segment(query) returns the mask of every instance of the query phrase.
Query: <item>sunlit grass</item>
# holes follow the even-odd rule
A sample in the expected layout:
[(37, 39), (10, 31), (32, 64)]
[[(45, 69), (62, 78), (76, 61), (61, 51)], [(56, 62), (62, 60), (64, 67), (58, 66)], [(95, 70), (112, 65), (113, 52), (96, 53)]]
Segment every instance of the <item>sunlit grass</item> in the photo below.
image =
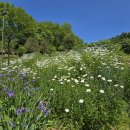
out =
[(90, 129), (96, 130), (105, 129), (103, 130), (112, 129), (121, 129), (121, 130), (129, 128), (129, 99), (130, 85), (129, 72), (130, 68), (128, 64), (124, 62), (124, 55), (115, 53), (111, 51), (99, 49), (93, 50), (90, 48), (85, 50), (77, 52), (75, 51), (59, 53), (56, 53), (52, 55), (42, 55), (38, 54), (26, 55), (21, 58), (17, 60), (13, 60), (9, 68), (5, 62), (4, 66), (1, 71), (1, 82), (0, 86), (1, 92), (1, 100), (0, 104), (1, 108), (1, 128), (6, 129), (41, 129), (53, 128), (58, 129), (85, 129), (83, 130)]

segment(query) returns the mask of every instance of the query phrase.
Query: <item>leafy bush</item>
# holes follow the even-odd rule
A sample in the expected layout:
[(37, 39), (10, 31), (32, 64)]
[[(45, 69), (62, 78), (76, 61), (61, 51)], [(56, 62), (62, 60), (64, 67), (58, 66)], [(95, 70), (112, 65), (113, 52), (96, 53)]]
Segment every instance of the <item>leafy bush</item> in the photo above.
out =
[(56, 47), (51, 45), (49, 45), (47, 52), (48, 54), (56, 52)]
[(64, 51), (65, 49), (64, 45), (60, 46), (59, 45), (58, 51)]
[(27, 48), (27, 52), (31, 53), (34, 52), (39, 52), (39, 47), (40, 49), (39, 43), (37, 39), (33, 37), (29, 37), (26, 42), (25, 45), (26, 50)]
[(24, 46), (20, 45), (18, 49), (18, 55), (21, 56), (26, 53), (27, 50), (26, 49)]
[(130, 40), (126, 40), (122, 43), (121, 44), (121, 51), (122, 49), (125, 53), (130, 54)]

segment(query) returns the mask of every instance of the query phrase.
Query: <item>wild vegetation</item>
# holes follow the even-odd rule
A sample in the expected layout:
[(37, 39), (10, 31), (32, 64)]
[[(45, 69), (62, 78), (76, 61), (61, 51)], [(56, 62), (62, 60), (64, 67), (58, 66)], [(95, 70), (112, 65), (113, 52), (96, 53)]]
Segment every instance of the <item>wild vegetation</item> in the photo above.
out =
[[(21, 56), (22, 54), (35, 52), (48, 53), (54, 52), (57, 51), (61, 51), (70, 50), (74, 48), (79, 48), (83, 47), (83, 40), (82, 40), (77, 36), (74, 33), (70, 24), (68, 23), (61, 24), (53, 23), (48, 21), (42, 22), (38, 22), (34, 19), (21, 8), (19, 7), (15, 7), (12, 5), (8, 3), (7, 4), (0, 2), (0, 12), (4, 12), (5, 10), (4, 5), (8, 10), (6, 16), (5, 14), (4, 33), (4, 53), (18, 54)], [(3, 16), (0, 16), (0, 28), (2, 28), (3, 22), (2, 20)], [(0, 41), (1, 39), (2, 38), (0, 34)], [(10, 50), (7, 49), (9, 48)]]
[(99, 42), (92, 43), (86, 46), (96, 46), (94, 45), (99, 46), (103, 46), (109, 48), (110, 51), (112, 48), (115, 48), (115, 52), (116, 50), (120, 50), (127, 54), (130, 54), (130, 32), (126, 33), (124, 32), (120, 35), (118, 35), (109, 39), (105, 40), (97, 41)]
[[(62, 25), (49, 22), (44, 22), (38, 23), (22, 9), (14, 7), (13, 5), (7, 4), (9, 10), (7, 15), (5, 17), (5, 22), (4, 49), (5, 53), (9, 52), (8, 47), (10, 48), (10, 53), (15, 54), (19, 54), (20, 57), (12, 57), (9, 65), (6, 60), (1, 64), (0, 73), (0, 130), (56, 130), (129, 130), (130, 128), (130, 72), (130, 45), (129, 47), (130, 39), (130, 33), (122, 33), (121, 35), (105, 40), (85, 45), (82, 40), (75, 35), (72, 31), (71, 25), (67, 23)], [(0, 2), (0, 7), (3, 7), (4, 3)], [(2, 27), (2, 21), (0, 21), (0, 27)], [(1, 15), (0, 19), (2, 19)]]
[(129, 130), (130, 116), (129, 118), (130, 97), (129, 92), (130, 94), (130, 61), (126, 61), (125, 55), (120, 52), (115, 54), (113, 50), (109, 51), (107, 48), (95, 47), (87, 47), (87, 49), (80, 51), (61, 52), (50, 55), (33, 54), (29, 55), (25, 55), (18, 59), (12, 61), (9, 67), (6, 62), (1, 70), (1, 79), (0, 90), (1, 100), (0, 104), (1, 108), (1, 128), (6, 129), (32, 129), (30, 130), (37, 129), (47, 129), (51, 128), (62, 129), (66, 129), (101, 130), (108, 130), (112, 129), (125, 130)]

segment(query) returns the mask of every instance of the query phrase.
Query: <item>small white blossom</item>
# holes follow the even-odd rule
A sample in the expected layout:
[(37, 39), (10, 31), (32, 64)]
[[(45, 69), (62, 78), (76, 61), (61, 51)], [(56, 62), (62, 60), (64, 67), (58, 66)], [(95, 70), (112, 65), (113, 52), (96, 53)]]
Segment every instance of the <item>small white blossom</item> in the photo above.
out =
[(81, 72), (83, 69), (84, 68), (80, 68)]
[(91, 92), (91, 89), (87, 89), (86, 92)]
[(36, 77), (33, 77), (33, 79), (36, 79)]
[(91, 86), (89, 84), (85, 84), (86, 88), (87, 87)]
[(98, 92), (103, 93), (104, 93), (104, 90), (101, 90)]
[(50, 91), (53, 91), (55, 89), (51, 88)]
[(60, 82), (60, 84), (63, 84), (63, 82)]
[(83, 103), (84, 101), (85, 100), (81, 99), (80, 98), (79, 103)]
[(124, 89), (123, 88), (125, 87), (121, 85), (120, 88)]
[(67, 81), (68, 82), (70, 82), (69, 78)]
[(90, 76), (90, 79), (94, 79), (94, 77), (92, 76)]
[(56, 74), (54, 77), (55, 78), (57, 78)]
[(74, 83), (78, 83), (78, 80), (77, 79), (73, 80), (76, 82)]
[(108, 82), (112, 82), (112, 80), (107, 80)]
[(84, 83), (84, 79), (83, 80), (82, 78), (81, 83)]
[(86, 74), (81, 77), (86, 77), (88, 75)]
[(66, 107), (65, 112), (68, 113), (69, 111), (68, 107), (67, 109)]
[(106, 80), (105, 77), (102, 77), (102, 80), (105, 81)]
[(124, 70), (124, 67), (121, 67), (121, 70)]
[(100, 75), (98, 75), (98, 77), (103, 77)]
[(74, 86), (75, 85), (72, 85), (72, 89)]

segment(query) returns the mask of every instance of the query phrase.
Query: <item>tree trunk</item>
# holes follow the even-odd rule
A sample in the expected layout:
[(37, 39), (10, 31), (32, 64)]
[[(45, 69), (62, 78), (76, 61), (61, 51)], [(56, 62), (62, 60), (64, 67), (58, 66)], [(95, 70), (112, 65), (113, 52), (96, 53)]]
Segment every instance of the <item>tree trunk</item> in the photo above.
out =
[(10, 64), (10, 41), (8, 41), (8, 67)]
[(3, 66), (4, 58), (4, 53), (3, 49), (4, 43), (4, 15), (3, 17), (3, 21), (2, 34), (2, 42), (1, 47), (2, 59), (2, 64)]

